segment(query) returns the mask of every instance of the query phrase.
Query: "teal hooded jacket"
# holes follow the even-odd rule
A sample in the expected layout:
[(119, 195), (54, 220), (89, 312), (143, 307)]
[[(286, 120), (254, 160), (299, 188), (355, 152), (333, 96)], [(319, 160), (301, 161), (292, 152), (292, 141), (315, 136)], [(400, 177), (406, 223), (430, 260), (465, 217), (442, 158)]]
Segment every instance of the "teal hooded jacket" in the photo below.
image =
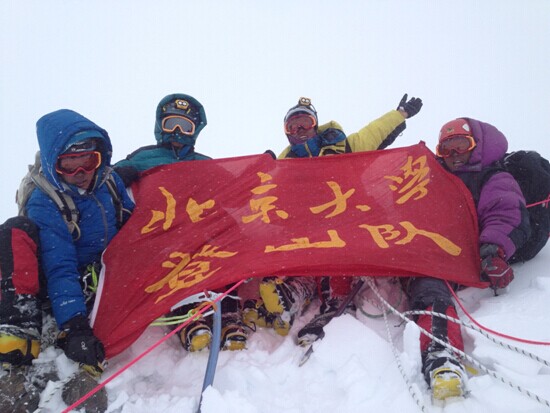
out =
[[(157, 106), (154, 133), (157, 141), (157, 145), (151, 145), (139, 148), (124, 159), (115, 164), (115, 168), (133, 167), (141, 172), (159, 165), (165, 165), (182, 161), (205, 160), (212, 158), (194, 151), (196, 140), (201, 130), (207, 125), (206, 115), (202, 104), (192, 97), (185, 94), (172, 94), (163, 98)], [(191, 136), (184, 135), (177, 133), (170, 133), (162, 131), (161, 124), (163, 116), (163, 109), (164, 105), (177, 99), (182, 99), (188, 101), (194, 109), (195, 133)], [(183, 145), (181, 149), (175, 150), (170, 143), (177, 142)]]

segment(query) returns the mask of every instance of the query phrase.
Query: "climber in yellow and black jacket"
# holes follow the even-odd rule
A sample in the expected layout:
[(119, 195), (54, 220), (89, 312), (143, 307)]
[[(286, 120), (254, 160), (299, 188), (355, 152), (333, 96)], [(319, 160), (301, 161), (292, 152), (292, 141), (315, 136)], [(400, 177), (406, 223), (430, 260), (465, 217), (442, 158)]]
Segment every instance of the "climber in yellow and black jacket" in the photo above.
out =
[(397, 110), (392, 110), (367, 125), (355, 133), (346, 136), (338, 122), (332, 121), (318, 126), (317, 113), (310, 100), (306, 98), (300, 98), (299, 103), (289, 110), (284, 120), (285, 131), (290, 144), (279, 156), (279, 158), (294, 158), (313, 157), (355, 152), (359, 152), (383, 149), (392, 144), (396, 137), (406, 129), (406, 119), (415, 115), (421, 109), (422, 101), (418, 98), (411, 98), (408, 102), (406, 94), (400, 102)]
[[(300, 98), (297, 105), (289, 110), (284, 119), (284, 129), (290, 144), (279, 156), (278, 159), (291, 158), (302, 158), (333, 155), (382, 149), (393, 143), (397, 136), (403, 132), (406, 126), (405, 120), (417, 114), (422, 106), (422, 100), (414, 97), (408, 100), (406, 93), (400, 101), (396, 110), (392, 110), (367, 125), (355, 133), (346, 136), (339, 124), (334, 121), (321, 125), (318, 124), (317, 113), (309, 98)], [(279, 334), (286, 335), (296, 315), (301, 314), (309, 302), (314, 298), (317, 291), (321, 293), (321, 303), (320, 314), (315, 317), (298, 332), (298, 340), (301, 345), (307, 345), (323, 335), (323, 328), (350, 293), (352, 278), (348, 277), (299, 277), (294, 276), (286, 278), (264, 278), (260, 284), (261, 301), (254, 303), (253, 309), (260, 315), (263, 313), (268, 321)], [(317, 287), (317, 279), (321, 284)], [(247, 309), (245, 304), (245, 318)], [(253, 307), (249, 304), (249, 309)]]

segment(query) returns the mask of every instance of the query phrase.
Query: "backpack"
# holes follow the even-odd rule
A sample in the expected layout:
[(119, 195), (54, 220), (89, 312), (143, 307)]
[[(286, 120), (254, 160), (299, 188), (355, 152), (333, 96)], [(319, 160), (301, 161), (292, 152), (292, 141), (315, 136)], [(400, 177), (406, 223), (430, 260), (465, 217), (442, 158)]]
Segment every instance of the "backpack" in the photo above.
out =
[(498, 162), (480, 174), (473, 187), (469, 186), (475, 201), (477, 205), (483, 185), (496, 173), (503, 171), (510, 173), (518, 183), (525, 199), (530, 221), (531, 235), (524, 245), (516, 251), (514, 255), (507, 261), (511, 263), (522, 262), (532, 259), (544, 247), (548, 240), (550, 231), (550, 162), (535, 151), (526, 151), (522, 150), (507, 154), (503, 160)]
[[(49, 196), (61, 212), (74, 241), (80, 239), (80, 229), (78, 225), (79, 217), (79, 212), (71, 196), (59, 190), (52, 185), (41, 172), (41, 167), (40, 152), (38, 151), (35, 156), (35, 160), (34, 164), (28, 166), (29, 170), (22, 180), (19, 188), (16, 193), (16, 202), (18, 206), (18, 215), (27, 216), (26, 205), (33, 191), (37, 188)], [(115, 207), (118, 227), (122, 227), (127, 210), (123, 209), (122, 198), (119, 192), (113, 176), (109, 174), (108, 178), (105, 182), (110, 193)]]

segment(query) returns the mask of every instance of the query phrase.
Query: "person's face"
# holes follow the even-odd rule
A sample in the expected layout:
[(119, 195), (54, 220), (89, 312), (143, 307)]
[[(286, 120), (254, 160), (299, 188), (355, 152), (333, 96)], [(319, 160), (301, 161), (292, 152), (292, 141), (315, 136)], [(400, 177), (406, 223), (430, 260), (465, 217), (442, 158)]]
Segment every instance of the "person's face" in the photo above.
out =
[(444, 157), (444, 161), (449, 170), (453, 172), (460, 168), (462, 166), (468, 163), (471, 156), (472, 150), (465, 153), (458, 153), (454, 150), (451, 155), (445, 158)]
[(288, 119), (285, 124), (285, 132), (289, 138), (300, 141), (304, 142), (309, 139), (317, 135), (316, 126), (316, 122), (315, 118), (308, 114), (302, 113), (293, 116)]
[(470, 136), (454, 136), (439, 143), (436, 149), (437, 155), (443, 158), (446, 165), (453, 172), (469, 162), (472, 152), (476, 145), (474, 138)]
[(62, 180), (71, 185), (74, 185), (85, 190), (89, 188), (94, 178), (96, 170), (98, 169), (101, 164), (101, 153), (97, 151), (89, 151), (87, 152), (68, 154), (59, 156), (56, 166), (56, 170), (60, 176)]
[(81, 171), (72, 176), (66, 175), (61, 175), (62, 179), (67, 183), (71, 185), (74, 185), (81, 189), (87, 190), (90, 186), (94, 178), (95, 172), (96, 171), (88, 172)]

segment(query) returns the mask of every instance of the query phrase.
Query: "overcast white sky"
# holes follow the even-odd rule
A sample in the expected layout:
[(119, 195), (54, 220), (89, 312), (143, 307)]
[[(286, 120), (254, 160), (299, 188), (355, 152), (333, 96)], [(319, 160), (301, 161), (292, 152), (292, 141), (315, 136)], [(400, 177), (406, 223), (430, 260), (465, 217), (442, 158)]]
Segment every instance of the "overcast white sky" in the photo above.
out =
[(279, 153), (287, 142), (282, 130), (282, 117), (301, 95), (311, 98), (319, 113), (320, 121), (338, 120), (350, 134), (397, 105), (403, 93), (423, 98), (424, 107), (393, 146), (409, 145), (424, 139), (433, 150), (441, 124), (458, 116), (468, 116), (493, 123), (507, 135), (512, 149), (536, 149), (550, 158), (550, 78), (550, 0), (421, 1), (395, 0), (214, 1), (64, 0), (8, 0), (0, 2), (0, 115), (1, 137), (0, 190), (6, 200), (0, 204), (0, 222), (15, 214), (14, 192), (38, 148), (34, 126), (40, 116), (61, 108), (75, 109), (109, 131), (113, 144), (115, 162), (138, 147), (155, 143), (153, 133), (155, 105), (168, 93), (189, 93), (204, 104), (209, 123), (198, 138), (197, 151), (216, 158), (260, 153), (269, 148)]

